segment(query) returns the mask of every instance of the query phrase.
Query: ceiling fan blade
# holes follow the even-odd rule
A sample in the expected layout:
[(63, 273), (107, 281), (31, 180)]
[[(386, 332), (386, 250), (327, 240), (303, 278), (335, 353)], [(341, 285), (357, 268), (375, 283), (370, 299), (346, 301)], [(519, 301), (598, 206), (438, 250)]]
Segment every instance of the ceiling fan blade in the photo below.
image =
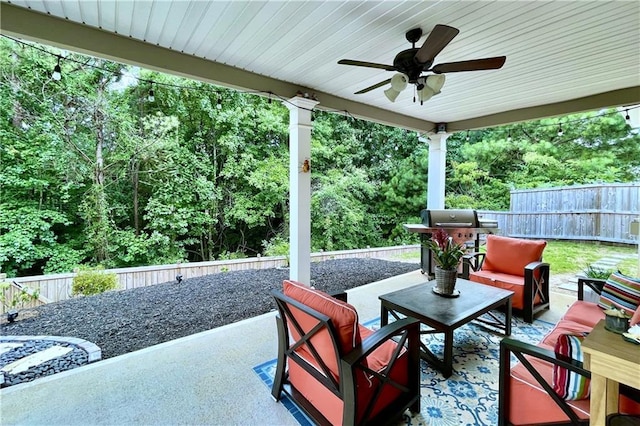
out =
[(437, 54), (439, 54), (451, 41), (459, 32), (459, 30), (453, 27), (438, 24), (433, 29), (415, 56), (415, 59), (422, 64), (432, 62)]
[(500, 69), (504, 64), (506, 60), (505, 56), (480, 59), (463, 61), (439, 64), (431, 68), (430, 71), (439, 74), (466, 71)]
[(354, 93), (355, 94), (362, 94), (378, 88), (390, 83), (392, 79), (388, 79), (373, 85)]
[(397, 69), (393, 65), (389, 65), (376, 63), (359, 61), (346, 59), (341, 59), (343, 60), (338, 61), (338, 64), (350, 65), (364, 67), (383, 69), (389, 71), (394, 71)]

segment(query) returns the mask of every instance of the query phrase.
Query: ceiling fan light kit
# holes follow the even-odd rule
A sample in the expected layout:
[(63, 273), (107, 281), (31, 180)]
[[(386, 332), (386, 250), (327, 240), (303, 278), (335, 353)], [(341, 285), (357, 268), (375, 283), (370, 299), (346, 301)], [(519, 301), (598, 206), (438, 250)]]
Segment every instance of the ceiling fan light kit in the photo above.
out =
[(431, 75), (426, 78), (426, 84), (435, 94), (439, 94), (445, 82), (445, 75), (441, 74), (437, 74), (435, 75)]
[(430, 99), (430, 98), (436, 94), (432, 89), (427, 86), (426, 86), (422, 89), (417, 91), (417, 95), (418, 99), (421, 103)]
[[(445, 63), (433, 66), (435, 57), (448, 45), (459, 32), (456, 28), (445, 25), (436, 25), (420, 48), (414, 47), (422, 35), (422, 30), (418, 28), (412, 29), (405, 34), (406, 39), (412, 44), (412, 48), (401, 51), (395, 57), (392, 65), (383, 64), (346, 59), (339, 60), (338, 64), (381, 69), (387, 71), (396, 71), (397, 73), (390, 79), (385, 80), (354, 93), (359, 94), (366, 93), (390, 83), (391, 87), (384, 91), (385, 95), (391, 102), (395, 101), (401, 91), (405, 89), (408, 84), (414, 84), (421, 103), (440, 93), (445, 81), (444, 73), (484, 70), (499, 69), (503, 66), (506, 60), (505, 56)], [(423, 76), (422, 72), (432, 72), (432, 75)]]
[(395, 91), (400, 92), (404, 90), (407, 87), (409, 79), (407, 75), (400, 73), (396, 73), (391, 79), (391, 86)]
[(392, 102), (396, 102), (395, 101), (400, 93), (400, 92), (396, 90), (392, 87), (390, 87), (384, 91), (385, 96)]

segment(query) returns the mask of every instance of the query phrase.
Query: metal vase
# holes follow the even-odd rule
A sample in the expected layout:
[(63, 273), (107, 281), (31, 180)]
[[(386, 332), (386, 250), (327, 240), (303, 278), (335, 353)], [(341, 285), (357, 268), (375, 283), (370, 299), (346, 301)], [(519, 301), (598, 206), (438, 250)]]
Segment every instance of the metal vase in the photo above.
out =
[(445, 270), (435, 266), (435, 276), (437, 289), (440, 294), (453, 294), (455, 287), (457, 276), (457, 270)]

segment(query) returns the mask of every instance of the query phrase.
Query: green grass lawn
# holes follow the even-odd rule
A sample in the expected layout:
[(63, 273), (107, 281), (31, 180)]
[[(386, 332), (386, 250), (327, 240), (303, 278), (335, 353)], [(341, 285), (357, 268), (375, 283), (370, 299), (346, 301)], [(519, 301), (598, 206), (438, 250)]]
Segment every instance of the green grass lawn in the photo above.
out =
[(633, 255), (633, 258), (623, 260), (615, 267), (623, 273), (632, 276), (638, 276), (638, 268), (637, 247), (631, 246), (627, 247), (615, 246), (593, 243), (570, 242), (564, 241), (549, 241), (543, 256), (544, 261), (549, 263), (552, 273), (576, 273), (584, 271), (588, 265), (602, 258), (617, 254), (622, 254)]
[[(544, 261), (549, 263), (551, 271), (555, 274), (572, 273), (580, 273), (584, 271), (588, 265), (602, 258), (617, 254), (633, 255), (634, 257), (624, 260), (615, 267), (626, 275), (637, 277), (640, 276), (638, 269), (638, 251), (636, 246), (616, 246), (587, 242), (549, 241), (543, 256)], [(419, 259), (420, 255), (418, 250), (417, 252), (404, 254), (395, 257), (404, 260)]]

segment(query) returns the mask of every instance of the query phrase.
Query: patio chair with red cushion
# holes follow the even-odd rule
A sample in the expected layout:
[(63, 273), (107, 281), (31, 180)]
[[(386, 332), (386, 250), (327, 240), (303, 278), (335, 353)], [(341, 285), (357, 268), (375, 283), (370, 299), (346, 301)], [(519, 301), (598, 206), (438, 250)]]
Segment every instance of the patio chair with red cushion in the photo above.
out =
[(463, 277), (472, 281), (513, 291), (512, 305), (514, 309), (521, 310), (523, 318), (527, 322), (532, 323), (536, 313), (549, 308), (549, 264), (542, 262), (542, 255), (547, 242), (543, 240), (529, 240), (491, 235), (487, 235), (486, 242), (486, 253), (473, 253), (463, 256)]
[(406, 410), (417, 413), (420, 409), (419, 324), (416, 320), (406, 318), (392, 323), (374, 332), (358, 323), (358, 316), (354, 307), (343, 301), (297, 282), (286, 280), (282, 292), (276, 290), (272, 292), (277, 304), (278, 311), (277, 322), (279, 344), (277, 366), (272, 392), (273, 397), (279, 401), (285, 392), (318, 424), (349, 425), (386, 424), (400, 419)]

